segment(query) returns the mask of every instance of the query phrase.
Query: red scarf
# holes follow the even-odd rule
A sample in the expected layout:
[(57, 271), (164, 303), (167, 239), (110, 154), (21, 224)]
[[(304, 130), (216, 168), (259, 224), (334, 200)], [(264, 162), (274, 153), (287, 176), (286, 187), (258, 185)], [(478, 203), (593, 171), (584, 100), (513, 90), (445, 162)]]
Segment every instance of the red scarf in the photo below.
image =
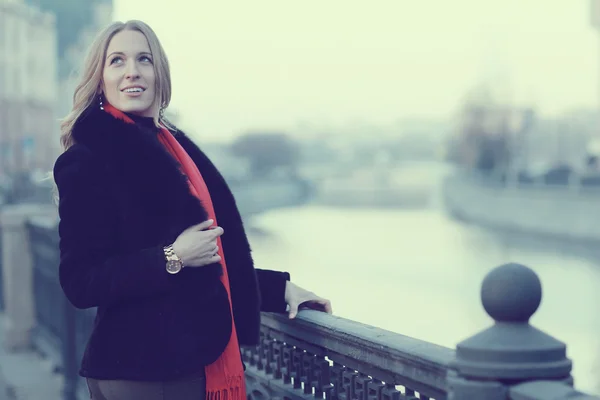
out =
[[(206, 383), (206, 400), (246, 400), (245, 380), (236, 330), (232, 311), (230, 307), (232, 315), (232, 332), (230, 340), (221, 356), (212, 364), (205, 367)], [(167, 129), (161, 126), (160, 130), (159, 139), (169, 153), (180, 163), (182, 172), (188, 177), (190, 190), (194, 196), (198, 198), (208, 213), (208, 218), (214, 221), (216, 227), (218, 224), (210, 194), (199, 170), (191, 158), (179, 143)], [(223, 269), (221, 280), (228, 294), (231, 308), (231, 295), (225, 258), (220, 238), (218, 238), (218, 251)], [(129, 123), (135, 122), (122, 112), (109, 104), (105, 103), (104, 110), (115, 117)]]

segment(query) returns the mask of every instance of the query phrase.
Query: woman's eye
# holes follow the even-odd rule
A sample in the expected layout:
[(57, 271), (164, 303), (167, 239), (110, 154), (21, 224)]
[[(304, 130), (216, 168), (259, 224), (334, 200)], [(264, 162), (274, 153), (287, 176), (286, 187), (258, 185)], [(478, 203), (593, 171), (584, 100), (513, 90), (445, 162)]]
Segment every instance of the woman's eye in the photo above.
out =
[(146, 56), (142, 56), (141, 58), (140, 56), (140, 61), (152, 63), (152, 61), (150, 57)]
[(122, 58), (120, 57), (115, 57), (111, 60), (110, 64), (113, 65), (111, 64), (116, 64), (117, 62), (121, 62), (122, 60)]

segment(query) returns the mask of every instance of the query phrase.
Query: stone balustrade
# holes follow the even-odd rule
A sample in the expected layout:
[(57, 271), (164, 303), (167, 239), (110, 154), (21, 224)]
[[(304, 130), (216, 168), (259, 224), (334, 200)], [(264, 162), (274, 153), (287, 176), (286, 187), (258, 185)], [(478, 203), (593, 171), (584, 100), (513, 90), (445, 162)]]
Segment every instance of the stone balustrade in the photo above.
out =
[[(242, 353), (246, 366), (248, 397), (253, 400), (321, 398), (347, 400), (447, 399), (452, 400), (525, 400), (600, 399), (577, 391), (573, 386), (572, 363), (567, 357), (566, 345), (529, 324), (529, 320), (540, 305), (542, 292), (540, 280), (533, 270), (520, 264), (506, 264), (493, 269), (482, 282), (481, 303), (493, 322), (490, 327), (457, 344), (456, 349), (451, 349), (354, 321), (304, 309), (294, 321), (281, 314), (263, 314), (260, 345), (255, 348), (243, 348)], [(23, 208), (5, 207), (2, 213), (2, 221), (11, 221), (11, 229), (3, 229), (4, 266), (3, 273), (5, 288), (20, 292), (21, 299), (28, 296), (27, 310), (34, 308), (34, 331), (43, 334), (27, 336), (23, 339), (55, 361), (58, 370), (65, 375), (65, 400), (84, 399), (87, 394), (76, 372), (79, 359), (93, 320), (92, 310), (74, 310), (61, 294), (57, 276), (58, 258), (56, 221), (48, 217), (40, 219), (40, 210), (32, 210), (32, 218), (20, 218), (21, 228), (17, 229), (12, 214), (23, 216)], [(17, 259), (19, 268), (29, 270), (17, 279), (10, 272)], [(24, 249), (32, 253), (26, 258), (16, 256)], [(14, 313), (7, 313), (8, 319), (20, 317)], [(20, 246), (15, 246), (16, 240), (25, 240)], [(23, 237), (23, 228), (29, 233)]]

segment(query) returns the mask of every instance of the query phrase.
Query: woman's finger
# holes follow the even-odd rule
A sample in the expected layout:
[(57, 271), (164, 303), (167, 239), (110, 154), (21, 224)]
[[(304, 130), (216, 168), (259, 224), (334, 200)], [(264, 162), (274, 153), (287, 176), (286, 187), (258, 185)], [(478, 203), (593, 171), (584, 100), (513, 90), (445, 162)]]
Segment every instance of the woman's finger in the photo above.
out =
[(332, 309), (330, 301), (325, 299), (320, 298), (314, 299), (316, 298), (312, 298), (301, 303), (300, 308), (309, 309), (325, 312), (332, 315)]
[(287, 305), (289, 305), (289, 311), (288, 313), (289, 319), (293, 319), (296, 317), (298, 310), (298, 303), (294, 302), (291, 302)]
[(214, 220), (210, 219), (196, 225), (194, 225), (186, 229), (188, 231), (201, 231), (209, 228), (214, 222)]
[(332, 308), (331, 303), (329, 300), (320, 298), (318, 302), (323, 306), (325, 312), (329, 314), (332, 314)]

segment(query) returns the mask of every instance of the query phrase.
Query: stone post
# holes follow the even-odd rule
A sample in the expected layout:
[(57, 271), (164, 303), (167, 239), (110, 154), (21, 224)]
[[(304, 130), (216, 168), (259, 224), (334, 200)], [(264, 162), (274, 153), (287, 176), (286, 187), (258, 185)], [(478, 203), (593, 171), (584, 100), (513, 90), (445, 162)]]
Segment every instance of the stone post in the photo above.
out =
[(31, 347), (31, 331), (35, 324), (35, 314), (33, 284), (33, 269), (32, 254), (26, 224), (29, 218), (39, 216), (56, 216), (56, 207), (51, 205), (29, 204), (5, 205), (0, 212), (0, 222), (2, 226), (3, 288), (6, 323), (5, 348), (10, 351), (26, 350)]
[(538, 383), (537, 391), (546, 384), (576, 393), (572, 388), (573, 381), (571, 376), (572, 362), (566, 356), (566, 345), (529, 324), (529, 320), (541, 303), (542, 291), (540, 280), (534, 271), (522, 265), (516, 264), (506, 264), (492, 270), (484, 279), (481, 290), (481, 299), (485, 310), (495, 322), (493, 326), (459, 343), (456, 349), (456, 357), (448, 374), (449, 400), (475, 399), (502, 400), (512, 398), (559, 399), (572, 397), (545, 397), (541, 390), (538, 397), (521, 397), (523, 390), (514, 390), (519, 384), (530, 385), (532, 381)]

